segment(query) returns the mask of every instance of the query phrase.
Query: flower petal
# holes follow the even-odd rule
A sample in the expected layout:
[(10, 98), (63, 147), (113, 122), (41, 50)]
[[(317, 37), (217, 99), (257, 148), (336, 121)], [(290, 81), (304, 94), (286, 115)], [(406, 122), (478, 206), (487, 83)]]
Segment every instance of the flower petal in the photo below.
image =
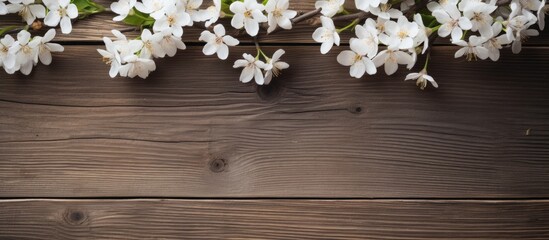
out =
[(68, 34), (72, 32), (72, 26), (71, 19), (68, 17), (63, 17), (61, 20), (60, 24), (61, 28), (63, 34)]
[(229, 53), (229, 49), (227, 45), (223, 44), (222, 44), (218, 46), (217, 54), (218, 58), (222, 60), (226, 60), (228, 57)]

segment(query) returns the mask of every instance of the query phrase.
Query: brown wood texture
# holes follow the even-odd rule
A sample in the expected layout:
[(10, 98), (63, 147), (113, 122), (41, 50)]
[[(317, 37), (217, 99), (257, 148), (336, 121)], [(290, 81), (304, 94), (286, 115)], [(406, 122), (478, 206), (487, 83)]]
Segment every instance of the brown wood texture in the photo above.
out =
[[(77, 42), (101, 41), (102, 36), (113, 37), (111, 33), (112, 29), (123, 30), (131, 27), (120, 22), (113, 22), (112, 18), (116, 15), (112, 13), (102, 13), (74, 23), (73, 33), (64, 35), (59, 32), (55, 40), (62, 42), (66, 41)], [(267, 36), (265, 32), (260, 33), (260, 42), (267, 43), (299, 43), (306, 44), (315, 43), (312, 38), (312, 34), (318, 25), (312, 24), (319, 21), (309, 21), (298, 24), (290, 31), (282, 31)], [(302, 12), (314, 10), (314, 6), (315, 0), (301, 0), (299, 1), (291, 1), (290, 8)], [(198, 42), (199, 35), (203, 30), (198, 28), (186, 27), (183, 39), (186, 43)], [(539, 37), (532, 37), (525, 42), (525, 45), (547, 45), (549, 42), (549, 31), (544, 31)], [(17, 16), (0, 16), (0, 26), (7, 25), (17, 25), (22, 20)], [(352, 32), (346, 31), (342, 33), (342, 43), (347, 43), (350, 38), (355, 36)], [(254, 42), (252, 38), (242, 34), (238, 39), (244, 43)], [(111, 0), (98, 0), (97, 2), (107, 7), (110, 6)], [(440, 39), (435, 42), (438, 44), (450, 44), (449, 39)], [(347, 1), (345, 5), (347, 9), (354, 9), (353, 1)], [(137, 36), (140, 32), (128, 32), (124, 34), (132, 37)], [(231, 29), (229, 20), (222, 21), (227, 28)], [(228, 34), (237, 34), (238, 30), (228, 30)], [(204, 1), (203, 7), (211, 5), (211, 1)]]
[(244, 201), (222, 200), (160, 200), (86, 201), (17, 200), (13, 201), (0, 201), (0, 226), (0, 239), (208, 239), (411, 239), (549, 239), (549, 201), (430, 201), (361, 200), (349, 201), (289, 200), (250, 200)]
[[(337, 64), (336, 56), (345, 46), (334, 48), (330, 54), (322, 55), (310, 37), (315, 27), (304, 25), (260, 39), (269, 54), (282, 47), (288, 53), (282, 58), (292, 66), (269, 86), (259, 87), (237, 81), (241, 70), (232, 68), (233, 62), (245, 52), (256, 53), (250, 38), (240, 38), (245, 46), (233, 47), (228, 61), (203, 56), (198, 29), (189, 29), (184, 36), (189, 48), (173, 58), (157, 60), (157, 70), (147, 79), (111, 79), (96, 50), (101, 47), (100, 38), (125, 25), (111, 23), (112, 14), (102, 14), (77, 22), (71, 35), (61, 35), (55, 40), (67, 43), (65, 53), (55, 54), (52, 66), (38, 66), (31, 76), (0, 74), (0, 239), (324, 239), (549, 239), (549, 99), (547, 30), (539, 38), (531, 38), (519, 56), (505, 49), (500, 62), (469, 62), (453, 58), (456, 47), (434, 46), (429, 72), (441, 84), (439, 89), (418, 90), (412, 82), (402, 82), (408, 71), (400, 71), (393, 76), (378, 75), (355, 80), (348, 76), (348, 68)], [(312, 9), (315, 1), (292, 1), (292, 8), (304, 11)], [(1, 16), (0, 25), (13, 24), (15, 19)], [(105, 6), (112, 1), (100, 0)]]
[[(236, 47), (228, 62), (202, 56), (201, 46), (193, 46), (174, 58), (158, 61), (158, 68), (149, 79), (108, 79), (106, 66), (101, 62), (94, 46), (68, 46), (66, 52), (56, 57), (51, 67), (39, 66), (31, 77), (1, 75), (0, 90), (0, 197), (92, 197), (96, 196), (229, 197), (330, 197), (418, 198), (545, 198), (549, 196), (549, 85), (547, 78), (548, 48), (526, 48), (521, 55), (504, 54), (500, 62), (468, 62), (453, 59), (454, 47), (438, 47), (434, 50), (429, 72), (440, 82), (441, 89), (420, 91), (410, 82), (403, 82), (406, 70), (388, 78), (382, 74), (359, 80), (348, 78), (348, 68), (338, 65), (335, 59), (340, 47), (327, 56), (320, 55), (317, 47), (285, 47), (291, 68), (269, 87), (257, 88), (238, 82), (239, 70), (231, 68), (233, 61), (243, 52), (252, 52), (254, 47)], [(268, 47), (265, 51), (272, 52), (277, 48)]]

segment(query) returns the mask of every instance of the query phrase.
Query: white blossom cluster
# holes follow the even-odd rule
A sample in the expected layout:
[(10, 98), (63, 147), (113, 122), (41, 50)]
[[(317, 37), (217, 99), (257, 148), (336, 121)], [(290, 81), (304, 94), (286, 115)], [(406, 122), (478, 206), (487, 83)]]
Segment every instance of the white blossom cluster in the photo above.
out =
[[(184, 27), (192, 26), (197, 22), (202, 22), (207, 27), (216, 22), (221, 12), (221, 0), (215, 0), (213, 5), (205, 9), (200, 9), (203, 0), (145, 0), (141, 1), (131, 0), (122, 0), (111, 3), (111, 10), (118, 15), (112, 20), (117, 21), (128, 21), (135, 15), (137, 20), (146, 19), (142, 22), (132, 23), (140, 27), (150, 24), (151, 30), (145, 28), (137, 39), (128, 40), (126, 36), (116, 29), (111, 32), (117, 37), (113, 40), (103, 37), (107, 50), (97, 49), (103, 57), (103, 61), (111, 66), (109, 74), (112, 78), (119, 76), (133, 78), (137, 76), (147, 78), (151, 72), (157, 69), (153, 58), (174, 57), (178, 49), (183, 50), (187, 48), (182, 39)], [(211, 55), (218, 51), (219, 58), (226, 59), (228, 55), (228, 46), (234, 46), (238, 44), (237, 40), (229, 36), (223, 38), (225, 31), (222, 25), (216, 25), (216, 34), (220, 34), (221, 41), (214, 35), (208, 35), (205, 30), (200, 39), (210, 43), (204, 49), (204, 54)]]
[(17, 39), (7, 33), (0, 41), (0, 66), (9, 74), (20, 72), (25, 75), (29, 75), (34, 67), (40, 62), (45, 65), (49, 65), (52, 61), (52, 57), (51, 52), (61, 52), (65, 50), (61, 45), (49, 42), (56, 36), (56, 31), (51, 29), (43, 36), (38, 36), (32, 37), (29, 28), (41, 29), (42, 25), (42, 20), (46, 26), (55, 27), (60, 26), (63, 33), (68, 35), (72, 30), (72, 24), (71, 20), (78, 17), (79, 12), (75, 4), (70, 3), (70, 0), (44, 0), (40, 1), (30, 0), (0, 0), (0, 15), (15, 14), (19, 15), (27, 26), (18, 27), (14, 27), (13, 30), (18, 30)]
[(240, 76), (240, 82), (247, 83), (254, 79), (257, 85), (268, 85), (271, 81), (273, 77), (278, 77), (282, 70), (289, 68), (289, 64), (285, 62), (280, 61), (281, 56), (286, 53), (283, 49), (279, 49), (270, 58), (264, 54), (261, 50), (259, 50), (261, 55), (266, 59), (266, 62), (259, 60), (259, 54), (255, 59), (252, 55), (245, 53), (243, 55), (243, 59), (236, 60), (233, 67), (236, 68), (244, 68)]
[(3, 67), (8, 74), (12, 74), (18, 71), (25, 75), (29, 75), (34, 67), (40, 62), (45, 65), (49, 65), (52, 61), (52, 57), (51, 52), (61, 52), (65, 49), (61, 45), (49, 42), (55, 37), (56, 33), (54, 29), (50, 29), (43, 37), (38, 36), (32, 37), (28, 31), (24, 30), (20, 31), (17, 35), (17, 39), (15, 39), (10, 35), (5, 35), (0, 41), (0, 67)]
[(291, 19), (297, 16), (297, 12), (293, 10), (289, 10), (289, 0), (270, 0), (264, 5), (259, 3), (255, 0), (245, 0), (241, 1), (235, 1), (230, 4), (230, 10), (234, 15), (231, 21), (231, 25), (238, 30), (244, 28), (249, 35), (253, 37), (257, 35), (259, 31), (259, 24), (262, 23), (267, 22), (269, 26), (267, 30), (268, 33), (272, 32), (278, 27), (280, 27), (287, 30), (292, 29), (292, 24)]
[[(117, 15), (112, 20), (123, 22), (142, 30), (140, 36), (129, 40), (121, 31), (113, 30), (114, 38), (103, 37), (106, 49), (97, 49), (110, 68), (109, 75), (113, 78), (117, 76), (146, 78), (156, 69), (155, 58), (171, 57), (186, 47), (182, 39), (185, 27), (196, 27), (204, 29), (198, 40), (205, 42), (203, 53), (208, 56), (215, 55), (223, 61), (229, 58), (229, 48), (241, 44), (237, 37), (243, 33), (255, 38), (257, 54), (243, 54), (243, 59), (236, 60), (233, 67), (243, 69), (239, 80), (245, 84), (254, 80), (257, 85), (268, 84), (290, 65), (280, 60), (285, 51), (280, 49), (268, 56), (259, 46), (258, 36), (263, 28), (267, 35), (281, 29), (289, 30), (297, 23), (321, 15), (316, 22), (321, 25), (312, 34), (312, 39), (320, 44), (320, 53), (326, 54), (341, 43), (340, 34), (344, 31), (353, 31), (355, 35), (349, 41), (349, 49), (338, 53), (337, 60), (341, 65), (348, 66), (351, 77), (362, 78), (365, 74), (374, 75), (381, 66), (387, 75), (393, 75), (401, 65), (410, 70), (423, 58), (424, 65), (419, 71), (408, 74), (404, 80), (416, 80), (417, 85), (424, 89), (428, 83), (437, 88), (435, 80), (426, 73), (430, 58), (429, 43), (437, 38), (445, 38), (458, 47), (454, 57), (464, 57), (468, 60), (489, 59), (496, 62), (500, 57), (500, 50), (507, 46), (515, 53), (519, 53), (525, 40), (531, 36), (537, 36), (544, 27), (545, 15), (548, 10), (545, 0), (361, 0), (354, 0), (354, 9), (344, 9), (345, 0), (316, 0), (315, 5), (317, 10), (298, 16), (298, 12), (291, 10), (289, 0), (213, 0), (213, 5), (202, 8), (203, 0), (119, 0), (110, 4), (110, 11)], [(27, 75), (38, 62), (48, 65), (51, 61), (51, 52), (62, 52), (64, 47), (50, 42), (56, 34), (51, 30), (42, 37), (32, 37), (27, 30), (40, 28), (42, 24), (52, 27), (60, 26), (61, 32), (66, 34), (72, 32), (72, 21), (77, 18), (105, 11), (104, 7), (91, 0), (0, 0), (0, 15), (19, 14), (28, 26), (0, 28), (0, 38), (4, 34), (19, 31), (16, 39), (9, 35), (3, 36), (0, 43), (0, 65), (9, 73), (20, 71)], [(228, 34), (224, 25), (215, 23), (221, 18), (229, 18), (232, 28), (243, 30), (235, 35)]]
[[(395, 74), (400, 64), (409, 69), (413, 68), (417, 61), (419, 53), (424, 54), (429, 47), (429, 37), (435, 34), (440, 37), (449, 37), (452, 43), (461, 47), (455, 54), (456, 59), (465, 55), (468, 60), (489, 58), (494, 61), (498, 61), (502, 47), (511, 44), (513, 53), (520, 53), (521, 45), (529, 36), (536, 36), (540, 33), (531, 27), (537, 23), (540, 29), (544, 29), (544, 17), (547, 11), (545, 0), (513, 0), (506, 4), (498, 6), (496, 0), (457, 0), (429, 1), (426, 5), (431, 14), (425, 15), (413, 12), (406, 14), (417, 3), (413, 0), (401, 2), (399, 6), (393, 6), (386, 0), (355, 0), (356, 8), (366, 13), (368, 17), (360, 21), (356, 21), (341, 29), (336, 28), (331, 18), (336, 18), (338, 14), (346, 15), (343, 6), (345, 0), (318, 0), (315, 7), (321, 10), (321, 26), (313, 34), (313, 39), (321, 44), (321, 53), (326, 54), (331, 50), (332, 46), (341, 44), (339, 33), (347, 28), (354, 27), (356, 37), (349, 40), (350, 50), (341, 51), (336, 60), (344, 66), (350, 66), (350, 76), (360, 79), (366, 72), (370, 75), (376, 74), (378, 67), (384, 66), (384, 70), (387, 75)], [(425, 65), (419, 73), (411, 73), (407, 75), (405, 80), (417, 79), (417, 83), (423, 90), (429, 81), (434, 87), (439, 87), (431, 76), (427, 75), (427, 64), (430, 56), (427, 56)], [(424, 19), (430, 19), (435, 19), (424, 24)], [(413, 16), (410, 20), (407, 16)]]
[(76, 5), (71, 3), (70, 0), (43, 0), (39, 1), (33, 0), (7, 0), (7, 5), (5, 0), (0, 0), (0, 15), (5, 15), (11, 13), (15, 13), (22, 17), (27, 25), (31, 25), (38, 19), (43, 19), (43, 21), (46, 26), (55, 27), (60, 26), (63, 34), (69, 34), (72, 30), (72, 24), (71, 20), (77, 18), (79, 14), (79, 12)]
[[(255, 0), (244, 0), (242, 1), (235, 1), (230, 4), (230, 11), (234, 14), (231, 21), (232, 28), (240, 29), (244, 28), (247, 34), (253, 37), (258, 34), (260, 27), (260, 23), (268, 23), (267, 33), (270, 33), (279, 27), (287, 30), (292, 29), (292, 19), (297, 16), (297, 12), (293, 10), (289, 10), (289, 0), (267, 0), (265, 5), (259, 3)], [(272, 57), (268, 57), (257, 45), (257, 56), (255, 57), (245, 52), (242, 59), (235, 61), (233, 68), (243, 68), (240, 78), (240, 82), (247, 83), (254, 79), (257, 85), (266, 85), (270, 83), (273, 77), (278, 77), (282, 70), (289, 68), (289, 64), (285, 62), (280, 61), (281, 56), (286, 52), (282, 49), (277, 50)], [(261, 56), (265, 61), (260, 60)]]
[[(147, 27), (137, 39), (129, 40), (119, 31), (113, 30), (116, 39), (104, 38), (106, 49), (97, 49), (103, 57), (103, 61), (111, 66), (110, 76), (114, 78), (118, 75), (132, 78), (138, 76), (145, 79), (156, 68), (153, 58), (173, 57), (179, 49), (186, 49), (185, 45), (182, 40), (183, 28), (192, 26), (198, 22), (204, 22), (204, 27), (209, 28), (222, 17), (228, 15), (232, 16), (231, 25), (237, 29), (243, 29), (251, 36), (256, 36), (260, 28), (260, 23), (269, 22), (268, 32), (272, 32), (278, 27), (285, 29), (292, 29), (291, 19), (297, 15), (297, 11), (289, 10), (289, 0), (269, 0), (266, 5), (260, 4), (255, 0), (231, 1), (228, 5), (231, 13), (222, 12), (222, 0), (214, 0), (214, 5), (201, 10), (202, 0), (121, 0), (111, 4), (111, 10), (117, 14), (113, 21), (122, 21), (142, 27)], [(244, 59), (238, 60), (234, 63), (235, 68), (244, 67), (240, 80), (245, 83), (249, 82), (253, 79), (260, 85), (267, 84), (283, 70), (289, 67), (287, 63), (279, 61), (280, 57), (284, 54), (284, 50), (280, 49), (270, 58), (265, 55), (258, 46), (258, 52), (256, 58), (249, 54), (244, 54)], [(234, 37), (227, 34), (224, 25), (218, 24), (211, 30), (204, 30), (201, 34), (199, 40), (206, 43), (202, 51), (207, 56), (216, 54), (219, 59), (226, 60), (229, 55), (229, 47), (237, 46), (240, 42)], [(133, 16), (138, 16), (137, 21)], [(261, 56), (265, 61), (260, 60)]]

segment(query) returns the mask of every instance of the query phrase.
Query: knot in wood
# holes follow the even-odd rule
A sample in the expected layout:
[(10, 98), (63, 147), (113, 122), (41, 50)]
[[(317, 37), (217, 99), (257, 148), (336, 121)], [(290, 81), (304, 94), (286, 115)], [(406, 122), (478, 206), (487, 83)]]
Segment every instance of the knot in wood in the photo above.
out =
[(217, 173), (223, 172), (226, 168), (227, 163), (226, 162), (224, 159), (214, 159), (209, 162), (209, 167), (212, 172)]
[(87, 220), (87, 217), (85, 213), (81, 211), (69, 209), (67, 210), (66, 210), (63, 217), (65, 222), (66, 222), (71, 225), (80, 225), (84, 224)]
[(353, 103), (355, 104), (351, 104), (348, 109), (352, 114), (362, 114), (364, 111), (363, 107), (358, 103)]
[(259, 85), (257, 88), (257, 93), (260, 99), (264, 100), (265, 101), (273, 101), (279, 98), (282, 94), (284, 88), (282, 83), (280, 82), (282, 81), (274, 81), (278, 79), (273, 79), (273, 81), (268, 85)]

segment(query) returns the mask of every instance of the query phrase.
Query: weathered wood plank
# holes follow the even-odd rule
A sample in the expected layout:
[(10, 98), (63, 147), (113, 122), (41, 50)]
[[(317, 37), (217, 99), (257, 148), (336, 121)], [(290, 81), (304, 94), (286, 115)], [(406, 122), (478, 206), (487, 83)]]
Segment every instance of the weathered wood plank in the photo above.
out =
[[(111, 29), (126, 29), (130, 26), (120, 23), (113, 22), (112, 18), (116, 15), (108, 13), (103, 13), (76, 23), (72, 33), (68, 35), (59, 34), (55, 41), (95, 41), (99, 42), (103, 36), (108, 36), (112, 38)], [(263, 33), (259, 40), (264, 43), (315, 43), (312, 38), (312, 34), (317, 26), (309, 22), (296, 25), (294, 29), (290, 31), (283, 31), (267, 36)], [(291, 1), (291, 8), (303, 12), (314, 10), (314, 4), (316, 0), (301, 0), (299, 1)], [(549, 45), (548, 36), (549, 38), (549, 29), (547, 29), (538, 37), (531, 37), (524, 45)], [(201, 29), (193, 28), (185, 28), (185, 33), (183, 40), (188, 43), (197, 42), (202, 31)], [(0, 16), (0, 26), (18, 24), (21, 18), (14, 17)], [(342, 33), (342, 42), (347, 43), (350, 37), (354, 37), (352, 32), (347, 31)], [(254, 41), (251, 37), (242, 36), (238, 39), (244, 43), (249, 43)], [(99, 0), (98, 2), (105, 6), (109, 6), (112, 0)], [(346, 6), (349, 10), (354, 8), (354, 1), (347, 1)], [(448, 40), (445, 39), (437, 41), (438, 44), (449, 44)], [(127, 32), (127, 36), (136, 36), (138, 32)], [(230, 21), (224, 21), (225, 26), (230, 26)], [(204, 6), (210, 6), (209, 1), (205, 1)], [(238, 31), (234, 30), (228, 33), (234, 34)]]
[(258, 89), (238, 82), (239, 70), (232, 69), (232, 62), (242, 51), (252, 51), (253, 47), (238, 47), (227, 62), (201, 56), (201, 47), (193, 47), (174, 58), (161, 61), (157, 71), (147, 80), (107, 78), (107, 66), (101, 63), (94, 46), (68, 46), (65, 53), (55, 58), (52, 67), (38, 67), (32, 77), (0, 75), (0, 197), (83, 197), (112, 196), (213, 197), (350, 197), (517, 198), (549, 196), (549, 87), (546, 67), (549, 57), (548, 48), (526, 48), (522, 55), (505, 54), (500, 63), (482, 62), (469, 63), (453, 59), (454, 48), (439, 47), (434, 50), (430, 71), (441, 84), (441, 89), (421, 91), (403, 81), (404, 71), (390, 77), (380, 75), (360, 80), (350, 79), (346, 68), (338, 65), (335, 59), (337, 50), (327, 56), (319, 55), (317, 47), (285, 47), (288, 53), (284, 58), (292, 65), (271, 87)]
[(398, 200), (384, 201), (375, 200), (335, 201), (303, 200), (248, 200), (244, 201), (222, 200), (101, 200), (65, 200), (61, 201), (37, 200), (0, 201), (0, 238), (13, 240), (30, 239), (172, 239), (403, 239), (549, 239), (549, 201), (402, 201)]

